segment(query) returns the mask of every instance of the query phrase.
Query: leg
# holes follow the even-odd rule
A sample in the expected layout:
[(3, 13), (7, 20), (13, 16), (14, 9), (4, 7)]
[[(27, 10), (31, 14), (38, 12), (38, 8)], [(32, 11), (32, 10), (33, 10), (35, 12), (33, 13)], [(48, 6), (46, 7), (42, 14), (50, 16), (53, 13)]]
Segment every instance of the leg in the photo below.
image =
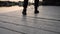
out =
[(25, 15), (26, 15), (27, 6), (28, 4), (28, 0), (24, 0), (23, 6), (24, 8), (22, 14)]
[(35, 13), (34, 11), (35, 14), (39, 13), (38, 8), (39, 4), (39, 0), (35, 0), (35, 2), (34, 7), (35, 5), (34, 9), (35, 7)]

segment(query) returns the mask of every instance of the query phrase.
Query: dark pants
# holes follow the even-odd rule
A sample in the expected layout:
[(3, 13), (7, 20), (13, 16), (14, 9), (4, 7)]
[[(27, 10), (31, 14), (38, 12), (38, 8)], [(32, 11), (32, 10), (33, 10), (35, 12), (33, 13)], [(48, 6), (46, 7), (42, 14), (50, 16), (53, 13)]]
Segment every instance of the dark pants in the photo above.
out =
[[(23, 11), (23, 15), (24, 13), (26, 16), (26, 12), (28, 4), (28, 0), (24, 0), (23, 7), (24, 7)], [(36, 2), (34, 4), (35, 8), (34, 6), (35, 10), (35, 13), (39, 11), (37, 10), (39, 5), (37, 4), (39, 4), (39, 0), (38, 0), (33, 1)]]
[(39, 0), (35, 0), (34, 3), (34, 7), (36, 12), (39, 6)]
[(28, 4), (28, 0), (24, 0), (23, 7), (24, 7), (23, 12), (26, 12)]

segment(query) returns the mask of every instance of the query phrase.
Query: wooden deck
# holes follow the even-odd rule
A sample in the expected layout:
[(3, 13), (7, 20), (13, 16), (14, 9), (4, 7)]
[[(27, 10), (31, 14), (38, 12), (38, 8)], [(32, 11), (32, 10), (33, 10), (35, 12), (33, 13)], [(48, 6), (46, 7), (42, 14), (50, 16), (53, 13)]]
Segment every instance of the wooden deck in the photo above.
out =
[(60, 34), (60, 7), (58, 6), (40, 6), (38, 10), (39, 10), (40, 13), (38, 14), (34, 14), (34, 10), (33, 6), (29, 6), (27, 10), (27, 15), (25, 16), (22, 15), (22, 9), (14, 11), (11, 10), (11, 12), (0, 13), (0, 34)]

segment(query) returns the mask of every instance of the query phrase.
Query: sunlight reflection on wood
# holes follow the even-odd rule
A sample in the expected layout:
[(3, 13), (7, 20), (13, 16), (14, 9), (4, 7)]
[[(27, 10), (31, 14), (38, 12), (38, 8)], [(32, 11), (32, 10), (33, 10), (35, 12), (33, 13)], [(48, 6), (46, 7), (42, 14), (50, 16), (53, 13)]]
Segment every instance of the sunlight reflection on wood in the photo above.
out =
[(0, 7), (0, 13), (4, 13), (8, 12), (15, 11), (23, 9), (23, 7), (15, 6), (11, 6), (13, 7)]

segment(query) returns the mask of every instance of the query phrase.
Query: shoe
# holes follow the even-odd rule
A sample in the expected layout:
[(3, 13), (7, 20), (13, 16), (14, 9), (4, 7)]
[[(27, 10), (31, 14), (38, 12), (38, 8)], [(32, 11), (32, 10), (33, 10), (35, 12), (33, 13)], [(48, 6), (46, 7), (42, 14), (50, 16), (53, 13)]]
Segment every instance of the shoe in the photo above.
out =
[(27, 15), (26, 12), (22, 12), (23, 15)]
[(38, 11), (33, 12), (36, 14), (37, 14), (40, 12)]

